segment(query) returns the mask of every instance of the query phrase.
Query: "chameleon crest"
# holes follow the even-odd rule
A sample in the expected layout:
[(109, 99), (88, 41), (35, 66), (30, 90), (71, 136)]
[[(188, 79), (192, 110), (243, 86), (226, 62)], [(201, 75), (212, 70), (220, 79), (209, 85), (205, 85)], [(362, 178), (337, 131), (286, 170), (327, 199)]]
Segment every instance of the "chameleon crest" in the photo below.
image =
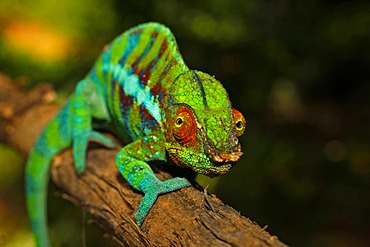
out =
[(215, 176), (226, 173), (242, 155), (239, 139), (246, 127), (246, 122), (242, 114), (233, 108), (225, 89), (215, 78), (205, 73), (188, 68), (181, 57), (174, 37), (169, 29), (159, 23), (146, 23), (130, 29), (119, 36), (104, 48), (92, 69), (77, 85), (75, 90), (63, 108), (44, 130), (30, 153), (26, 169), (26, 191), (28, 212), (38, 247), (50, 247), (47, 228), (46, 211), (46, 193), (50, 163), (54, 155), (71, 145), (77, 174), (84, 172), (88, 140), (95, 140), (110, 148), (115, 146), (114, 142), (93, 128), (99, 123), (104, 126), (111, 125), (127, 144), (116, 155), (116, 164), (119, 172), (133, 188), (143, 192), (144, 196), (134, 215), (135, 222), (140, 226), (149, 212), (159, 194), (170, 192), (192, 185), (187, 179), (176, 177), (162, 182), (156, 177), (148, 163), (150, 161), (167, 161), (169, 157), (178, 165), (209, 176)]

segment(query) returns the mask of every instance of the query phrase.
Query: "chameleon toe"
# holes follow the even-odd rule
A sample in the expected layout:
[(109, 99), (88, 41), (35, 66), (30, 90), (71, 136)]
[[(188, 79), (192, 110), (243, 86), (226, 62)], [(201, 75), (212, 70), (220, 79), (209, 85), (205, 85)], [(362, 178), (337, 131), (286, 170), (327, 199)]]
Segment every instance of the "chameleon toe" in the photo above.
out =
[(112, 149), (116, 147), (116, 145), (111, 139), (100, 133), (96, 131), (91, 131), (89, 134), (88, 138), (89, 140), (97, 142), (103, 145), (108, 148)]

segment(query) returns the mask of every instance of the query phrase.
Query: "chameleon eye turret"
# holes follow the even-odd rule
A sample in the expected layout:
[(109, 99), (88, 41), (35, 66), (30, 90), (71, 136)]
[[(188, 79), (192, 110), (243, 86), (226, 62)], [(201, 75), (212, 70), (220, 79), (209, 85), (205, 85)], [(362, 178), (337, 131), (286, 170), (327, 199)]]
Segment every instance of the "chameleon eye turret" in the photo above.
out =
[(238, 137), (242, 136), (246, 129), (246, 121), (244, 117), (238, 110), (234, 109), (233, 110), (233, 114), (235, 126), (236, 134)]
[(173, 134), (176, 140), (180, 143), (187, 143), (192, 141), (196, 141), (196, 124), (192, 113), (187, 107), (181, 106), (177, 111), (174, 122), (173, 127)]

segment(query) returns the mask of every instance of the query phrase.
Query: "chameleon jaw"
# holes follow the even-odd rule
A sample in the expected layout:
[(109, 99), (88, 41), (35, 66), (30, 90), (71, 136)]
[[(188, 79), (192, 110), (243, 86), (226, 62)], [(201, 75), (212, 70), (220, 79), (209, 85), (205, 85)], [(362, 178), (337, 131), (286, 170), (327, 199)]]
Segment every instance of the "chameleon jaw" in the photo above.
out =
[[(233, 166), (236, 163), (232, 161), (224, 161), (218, 162), (214, 160), (211, 156), (204, 155), (200, 155), (197, 153), (189, 153), (180, 147), (171, 147), (167, 149), (170, 157), (177, 165), (185, 168), (189, 168), (200, 174), (207, 175), (205, 176), (213, 177), (227, 173)], [(239, 154), (235, 156), (240, 157)]]
[(228, 162), (234, 162), (238, 161), (243, 154), (242, 152), (238, 151), (237, 152), (229, 153), (222, 153), (218, 155), (213, 155), (212, 157), (215, 162), (225, 163)]
[(224, 174), (228, 172), (240, 158), (243, 154), (240, 149), (239, 147), (236, 151), (229, 153), (217, 153), (213, 151), (215, 150), (208, 150), (209, 158), (211, 161), (212, 165), (207, 172), (202, 174), (212, 177)]

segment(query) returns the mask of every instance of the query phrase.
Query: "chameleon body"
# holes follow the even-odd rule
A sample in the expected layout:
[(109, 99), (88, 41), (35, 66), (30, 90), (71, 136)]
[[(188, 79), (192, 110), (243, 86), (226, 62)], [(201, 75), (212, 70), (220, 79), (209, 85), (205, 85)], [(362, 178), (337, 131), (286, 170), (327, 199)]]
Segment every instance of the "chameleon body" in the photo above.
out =
[(191, 185), (185, 178), (175, 178), (161, 182), (154, 174), (147, 161), (167, 161), (169, 157), (177, 165), (192, 169), (198, 173), (214, 176), (226, 173), (242, 155), (240, 144), (238, 138), (244, 131), (246, 123), (241, 113), (233, 109), (224, 88), (215, 78), (205, 73), (188, 69), (180, 54), (174, 37), (169, 29), (159, 23), (146, 23), (130, 29), (119, 36), (105, 47), (92, 69), (83, 80), (78, 83), (74, 92), (61, 110), (42, 132), (30, 154), (26, 168), (26, 195), (28, 211), (37, 246), (50, 246), (47, 228), (46, 211), (46, 194), (50, 164), (53, 156), (71, 145), (76, 171), (80, 175), (85, 169), (85, 158), (88, 141), (93, 140), (99, 142), (108, 147), (114, 147), (114, 142), (95, 130), (95, 122), (112, 124), (127, 144), (117, 153), (116, 164), (119, 171), (132, 187), (143, 192), (144, 196), (134, 216), (135, 221), (140, 227), (159, 194), (176, 190)]

